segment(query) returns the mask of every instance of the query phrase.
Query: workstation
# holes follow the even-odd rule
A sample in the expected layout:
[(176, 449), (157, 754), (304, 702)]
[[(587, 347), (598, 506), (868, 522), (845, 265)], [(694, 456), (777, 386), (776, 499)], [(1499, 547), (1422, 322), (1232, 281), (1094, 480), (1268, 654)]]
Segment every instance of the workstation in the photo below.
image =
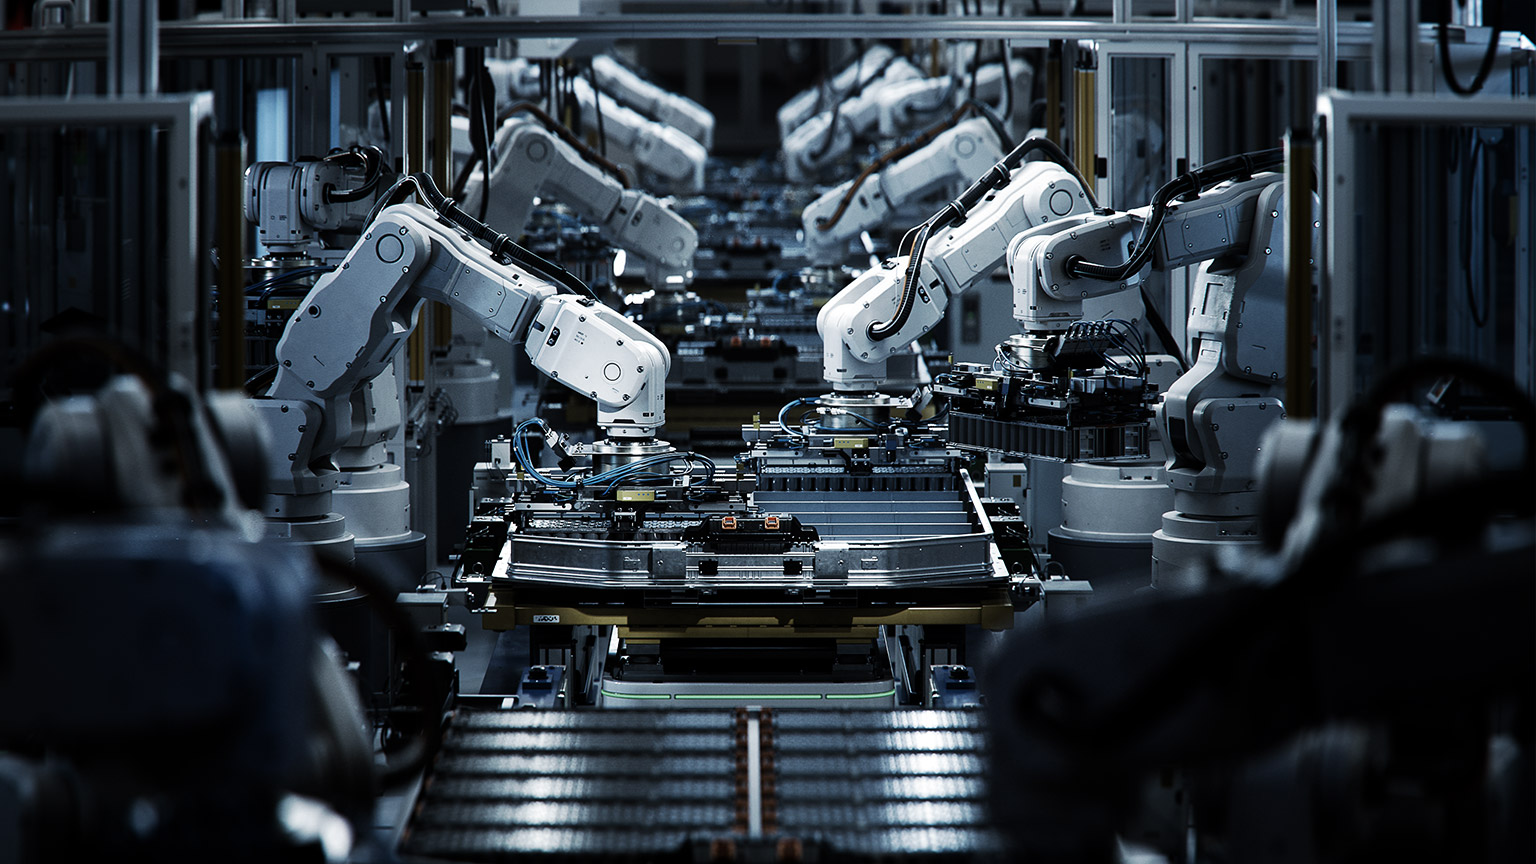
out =
[(1536, 10), (1488, 0), (1002, 0), (996, 3), (587, 0), (0, 0), (0, 352), (0, 845), (0, 861), (1142, 862), (1529, 861), (1536, 857), (1536, 182)]

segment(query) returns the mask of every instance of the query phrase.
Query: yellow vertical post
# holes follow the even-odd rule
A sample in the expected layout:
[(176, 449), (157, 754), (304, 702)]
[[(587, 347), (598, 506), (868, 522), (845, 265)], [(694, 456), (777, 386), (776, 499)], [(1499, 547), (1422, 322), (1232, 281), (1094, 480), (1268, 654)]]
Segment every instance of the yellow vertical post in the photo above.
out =
[(1097, 178), (1095, 147), (1096, 111), (1096, 72), (1090, 56), (1086, 61), (1080, 59), (1074, 68), (1073, 131), (1072, 152), (1074, 161), (1084, 178), (1091, 184), (1095, 183)]
[[(433, 62), (433, 89), (434, 97), (430, 106), (432, 126), (430, 171), (439, 188), (451, 195), (452, 173), (451, 146), (452, 134), (451, 121), (454, 92), (454, 62), (451, 48)], [(440, 349), (448, 346), (452, 339), (452, 327), (451, 308), (443, 304), (432, 303), (433, 346)]]
[[(406, 94), (403, 109), (406, 115), (405, 174), (426, 170), (425, 70), (419, 62), (408, 61), (405, 68)], [(412, 332), (407, 343), (409, 381), (419, 383), (425, 381), (428, 354), (426, 337), (422, 327), (418, 326)]]

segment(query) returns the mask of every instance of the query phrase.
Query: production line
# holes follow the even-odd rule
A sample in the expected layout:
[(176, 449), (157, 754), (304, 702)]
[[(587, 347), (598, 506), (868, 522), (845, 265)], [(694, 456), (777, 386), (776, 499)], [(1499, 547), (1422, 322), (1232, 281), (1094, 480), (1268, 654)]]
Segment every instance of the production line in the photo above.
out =
[(11, 589), (0, 636), (0, 860), (609, 861), (1527, 861), (1536, 856), (1536, 272), (1535, 21), (1494, 5), (1204, 2), (1022, 2), (809, 8), (758, 3), (706, 15), (642, 2), (182, 9), (48, 1), (1, 38), (9, 283), (4, 292), (0, 568)]

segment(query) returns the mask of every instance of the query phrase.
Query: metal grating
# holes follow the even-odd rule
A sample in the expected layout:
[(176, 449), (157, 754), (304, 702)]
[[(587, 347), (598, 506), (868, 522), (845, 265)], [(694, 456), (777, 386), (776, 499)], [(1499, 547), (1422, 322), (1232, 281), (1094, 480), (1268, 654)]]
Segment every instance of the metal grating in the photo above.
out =
[(693, 832), (729, 833), (736, 822), (736, 721), (732, 712), (630, 712), (460, 711), (455, 715), (401, 848), (405, 855), (452, 861), (553, 860), (627, 860), (678, 856)]
[(847, 856), (878, 858), (893, 855), (973, 860), (1001, 855), (1000, 841), (989, 825), (984, 777), (985, 743), (979, 715), (966, 711), (820, 712), (772, 711), (776, 760), (774, 767), (778, 831)]
[[(733, 849), (728, 860), (771, 860), (782, 849), (803, 849), (811, 861), (904, 860), (1004, 861), (996, 834), (987, 823), (984, 736), (978, 713), (939, 710), (847, 710), (766, 709), (585, 711), (460, 710), (456, 713), (403, 837), (400, 852), (409, 859), (444, 861), (696, 861)], [(747, 753), (756, 753), (760, 762), (748, 771)], [(758, 730), (753, 748), (746, 741), (747, 729)]]

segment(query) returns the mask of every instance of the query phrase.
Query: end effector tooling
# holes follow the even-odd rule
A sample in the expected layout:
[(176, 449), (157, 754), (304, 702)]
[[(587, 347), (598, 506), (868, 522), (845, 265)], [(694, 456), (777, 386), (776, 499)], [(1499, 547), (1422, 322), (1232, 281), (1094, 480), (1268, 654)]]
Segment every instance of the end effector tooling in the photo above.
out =
[[(566, 204), (584, 217), (600, 225), (609, 241), (644, 260), (648, 280), (654, 285), (685, 284), (691, 280), (693, 263), (698, 241), (694, 227), (659, 200), (643, 191), (627, 188), (620, 179), (587, 159), (531, 118), (515, 115), (499, 128), (495, 142), (496, 164), (492, 171), (489, 199), (485, 202), (486, 219), (491, 225), (516, 233), (526, 224), (535, 196), (551, 197)], [(477, 214), (485, 191), (482, 172), (473, 172), (465, 189), (465, 210)]]
[(534, 367), (598, 403), (598, 426), (614, 438), (650, 438), (665, 421), (664, 382), (671, 359), (662, 343), (618, 313), (591, 300), (558, 293), (555, 286), (526, 268), (501, 262), (475, 240), (421, 205), (397, 204), (382, 211), (337, 269), (317, 282), (289, 324), (277, 348), (279, 367), (275, 381), (257, 406), (275, 442), (269, 456), (269, 489), (276, 495), (299, 496), (330, 492), (338, 478), (329, 457), (347, 440), (351, 424), (349, 400), (355, 387), (379, 374), (405, 342), (420, 306), (427, 300), (443, 302), (511, 343), (523, 342)]
[(824, 348), (824, 377), (838, 391), (866, 391), (878, 388), (885, 379), (886, 359), (930, 331), (942, 319), (950, 299), (988, 276), (1003, 260), (1011, 239), (1028, 228), (1090, 212), (1091, 203), (1082, 185), (1073, 174), (1055, 163), (1026, 162), (1009, 171), (1007, 184), (993, 188), (972, 207), (961, 222), (947, 226), (928, 243), (915, 279), (908, 283), (909, 256), (898, 257), (860, 275), (821, 310), (817, 321)]

